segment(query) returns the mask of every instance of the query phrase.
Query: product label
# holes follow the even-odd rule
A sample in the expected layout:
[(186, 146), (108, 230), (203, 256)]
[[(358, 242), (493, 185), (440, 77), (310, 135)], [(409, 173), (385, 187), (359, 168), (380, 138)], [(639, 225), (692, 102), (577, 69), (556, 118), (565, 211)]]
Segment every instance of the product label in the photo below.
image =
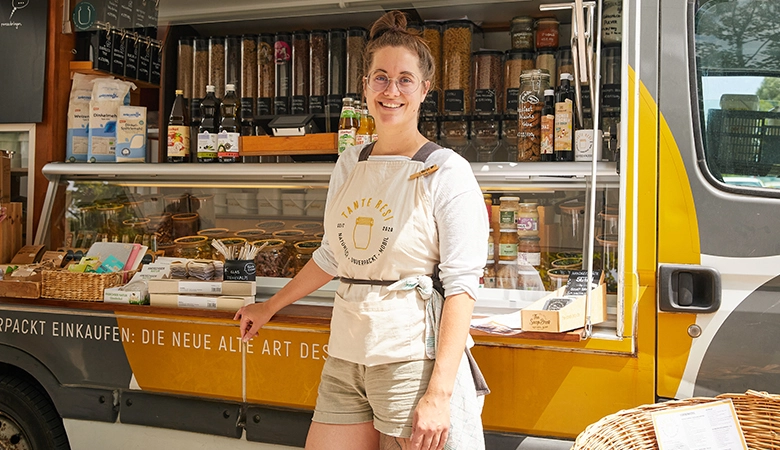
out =
[(250, 97), (244, 97), (240, 99), (241, 109), (241, 117), (246, 118), (250, 118), (254, 117), (254, 110), (255, 102), (254, 98)]
[(618, 109), (621, 105), (621, 84), (605, 84), (602, 88), (602, 95), (603, 107), (608, 108), (613, 108)]
[(108, 0), (105, 4), (105, 21), (113, 28), (119, 26), (119, 0)]
[(213, 297), (179, 295), (177, 299), (178, 307), (185, 308), (193, 308), (208, 309), (215, 310), (217, 307), (217, 298)]
[(506, 113), (513, 113), (518, 110), (519, 96), (520, 91), (519, 88), (511, 88), (507, 89), (506, 96)]
[(138, 74), (137, 63), (138, 65), (138, 44), (136, 39), (126, 39), (126, 46), (125, 69), (125, 76), (129, 78), (137, 78)]
[(494, 243), (488, 243), (488, 248), (487, 259), (490, 260), (494, 259), (495, 254), (495, 247)]
[(434, 114), (438, 113), (439, 109), (439, 91), (435, 90), (430, 90), (427, 95), (423, 102), (422, 107), (422, 112)]
[(538, 231), (538, 219), (531, 217), (519, 217), (517, 220), (517, 227), (518, 231)]
[(143, 42), (138, 42), (138, 57), (137, 78), (142, 81), (149, 81), (150, 61), (149, 56), (149, 46)]
[(291, 58), (291, 51), (290, 44), (286, 42), (280, 41), (274, 42), (275, 58), (276, 63), (283, 63), (289, 61)]
[(257, 99), (257, 115), (268, 115), (272, 114), (271, 110), (272, 106), (272, 99), (268, 97), (262, 97)]
[(541, 253), (529, 253), (519, 252), (518, 255), (518, 262), (524, 262), (528, 265), (535, 266), (539, 266), (541, 263)]
[(112, 32), (111, 37), (112, 45), (111, 72), (118, 75), (124, 75), (126, 50), (126, 41), (120, 32)]
[(99, 70), (110, 71), (111, 67), (111, 61), (112, 49), (111, 51), (112, 42), (109, 36), (105, 31), (101, 30), (94, 32), (94, 38), (93, 43), (95, 55), (93, 62), (93, 67)]
[(609, 43), (621, 42), (622, 38), (622, 2), (618, 0), (606, 0), (603, 5), (602, 26), (602, 42)]
[(491, 89), (477, 89), (475, 92), (475, 100), (474, 111), (477, 113), (496, 113), (496, 94), (495, 90)]
[(499, 244), (499, 257), (518, 257), (518, 244)]
[(274, 114), (278, 115), (289, 114), (289, 97), (275, 97), (273, 102), (274, 108)]
[(309, 112), (312, 114), (320, 114), (325, 112), (325, 96), (310, 96), (308, 100), (309, 104)]
[(291, 114), (305, 114), (307, 109), (306, 106), (306, 96), (292, 96), (291, 101)]
[(150, 64), (151, 64), (149, 82), (152, 84), (159, 85), (161, 80), (162, 53), (159, 47), (155, 45), (150, 47), (151, 51)]
[(124, 29), (132, 28), (133, 16), (133, 0), (124, 0), (120, 3), (119, 12), (119, 28)]
[(217, 134), (217, 152), (219, 157), (239, 157), (239, 140), (240, 134), (236, 132), (228, 132), (224, 131)]
[(167, 150), (167, 156), (172, 157), (185, 157), (189, 154), (190, 142), (190, 127), (186, 126), (168, 125)]
[(135, 7), (133, 13), (133, 27), (139, 31), (146, 27), (147, 18), (146, 15), (147, 1), (153, 1), (151, 0), (134, 0)]
[(563, 102), (556, 103), (555, 122), (554, 149), (556, 151), (572, 151), (572, 132), (573, 110), (573, 102), (569, 99), (567, 99)]
[(217, 158), (218, 138), (217, 134), (206, 131), (197, 134), (197, 158)]
[(185, 294), (222, 294), (222, 282), (208, 282), (200, 281), (196, 282), (178, 281), (178, 293)]
[(592, 130), (577, 130), (575, 133), (575, 161), (591, 161), (593, 157), (593, 134)]
[(510, 229), (516, 225), (516, 211), (510, 210), (504, 210), (499, 212), (499, 222), (502, 229)]
[(352, 128), (345, 130), (338, 130), (338, 152), (339, 154), (343, 153), (346, 148), (350, 146), (354, 146), (356, 142), (356, 130)]
[(555, 116), (550, 114), (542, 116), (541, 121), (541, 155), (552, 155), (554, 151), (554, 138)]
[(362, 145), (367, 144), (371, 142), (371, 135), (359, 134), (355, 136), (355, 145)]
[(465, 111), (464, 92), (463, 90), (445, 90), (445, 99), (444, 106), (445, 112), (456, 112), (456, 113)]

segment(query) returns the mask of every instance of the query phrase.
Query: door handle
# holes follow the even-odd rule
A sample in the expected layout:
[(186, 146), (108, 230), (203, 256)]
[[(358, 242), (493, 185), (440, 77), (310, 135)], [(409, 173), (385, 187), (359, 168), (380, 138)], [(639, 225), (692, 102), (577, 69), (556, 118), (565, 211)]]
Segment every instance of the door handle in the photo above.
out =
[(696, 265), (683, 265), (663, 264), (659, 266), (658, 281), (658, 307), (660, 311), (675, 312), (710, 313), (719, 310), (721, 300), (721, 279), (720, 274), (715, 268)]

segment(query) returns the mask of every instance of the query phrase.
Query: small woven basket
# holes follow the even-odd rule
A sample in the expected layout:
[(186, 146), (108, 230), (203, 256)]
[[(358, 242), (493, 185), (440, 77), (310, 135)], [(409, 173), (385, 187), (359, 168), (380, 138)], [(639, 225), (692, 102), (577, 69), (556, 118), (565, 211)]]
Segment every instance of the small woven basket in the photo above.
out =
[(732, 399), (742, 431), (749, 449), (780, 449), (780, 396), (750, 390), (743, 394), (723, 394), (713, 398), (701, 397), (644, 405), (609, 415), (590, 425), (577, 437), (572, 450), (649, 450), (658, 448), (652, 421), (651, 413), (672, 408), (695, 405), (725, 399)]
[(42, 288), (41, 297), (46, 298), (95, 302), (104, 300), (104, 289), (122, 285), (130, 278), (135, 271), (127, 271), (112, 273), (84, 273), (70, 272), (66, 270), (43, 270), (42, 275)]

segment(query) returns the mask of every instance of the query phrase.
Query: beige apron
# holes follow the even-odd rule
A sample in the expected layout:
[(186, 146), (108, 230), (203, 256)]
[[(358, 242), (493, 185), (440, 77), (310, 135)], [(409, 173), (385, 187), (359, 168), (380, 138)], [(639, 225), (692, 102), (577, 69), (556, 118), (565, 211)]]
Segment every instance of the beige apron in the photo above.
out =
[(403, 290), (391, 289), (389, 284), (411, 277), (430, 275), (439, 260), (438, 237), (431, 203), (425, 191), (422, 177), (410, 178), (427, 167), (423, 161), (439, 146), (429, 142), (411, 159), (368, 159), (372, 146), (365, 147), (354, 169), (338, 192), (330, 199), (325, 214), (325, 229), (338, 266), (338, 276), (345, 279), (371, 281), (341, 283), (335, 296), (328, 350), (330, 356), (369, 366), (426, 358), (425, 323), (425, 301), (416, 289)]

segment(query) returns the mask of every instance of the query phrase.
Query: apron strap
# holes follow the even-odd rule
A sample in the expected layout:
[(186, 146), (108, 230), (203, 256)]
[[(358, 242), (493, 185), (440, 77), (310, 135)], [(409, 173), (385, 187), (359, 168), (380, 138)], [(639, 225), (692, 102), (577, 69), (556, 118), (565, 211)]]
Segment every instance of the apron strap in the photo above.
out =
[(397, 282), (397, 280), (375, 280), (355, 279), (343, 277), (340, 277), (340, 281), (347, 284), (368, 285), (389, 286)]
[[(425, 162), (430, 155), (435, 151), (443, 148), (436, 143), (428, 141), (430, 142), (425, 143), (412, 158), (413, 161)], [(358, 161), (366, 161), (370, 155), (373, 149), (375, 142), (372, 142), (364, 147), (361, 151), (359, 156)]]

